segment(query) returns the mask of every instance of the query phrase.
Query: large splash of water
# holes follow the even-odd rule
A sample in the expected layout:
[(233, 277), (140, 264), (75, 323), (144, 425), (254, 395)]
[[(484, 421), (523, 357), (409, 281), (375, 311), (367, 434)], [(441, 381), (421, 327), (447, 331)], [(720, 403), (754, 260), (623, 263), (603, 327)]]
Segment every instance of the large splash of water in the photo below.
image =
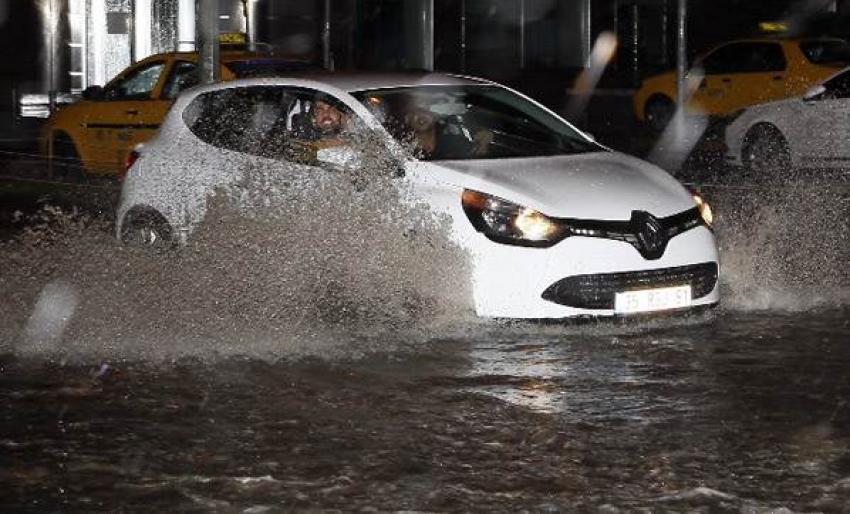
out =
[(831, 175), (805, 177), (800, 180), (748, 186), (705, 188), (719, 212), (717, 227), (721, 256), (723, 304), (728, 308), (749, 310), (774, 309), (798, 311), (815, 308), (845, 306), (850, 298), (850, 191), (845, 181)]
[(6, 267), (0, 278), (4, 299), (0, 343), (19, 354), (88, 359), (95, 358), (161, 359), (186, 356), (245, 355), (257, 357), (346, 354), (385, 350), (387, 345), (409, 341), (449, 320), (471, 315), (466, 254), (450, 241), (442, 221), (431, 216), (426, 207), (404, 202), (393, 178), (357, 177), (353, 181), (333, 173), (321, 173), (295, 184), (258, 168), (247, 171), (239, 184), (219, 191), (210, 201), (207, 215), (184, 248), (162, 254), (117, 245), (107, 224), (72, 213), (48, 210), (14, 241), (1, 248)]
[[(260, 168), (250, 168), (240, 183), (220, 191), (210, 201), (208, 214), (185, 247), (161, 255), (116, 244), (109, 225), (78, 213), (45, 208), (14, 241), (0, 245), (4, 268), (0, 275), (2, 318), (0, 325), (0, 352), (72, 359), (164, 359), (242, 355), (265, 358), (300, 356), (354, 356), (417, 342), (474, 330), (479, 336), (509, 335), (529, 329), (474, 323), (469, 297), (467, 256), (449, 240), (446, 226), (432, 217), (427, 208), (402, 201), (395, 179), (360, 175), (344, 180), (330, 172), (303, 179), (297, 186)], [(721, 249), (723, 306), (732, 309), (804, 309), (847, 305), (850, 288), (850, 224), (847, 188), (832, 182), (809, 181), (782, 187), (704, 189), (718, 210), (717, 234)], [(563, 335), (564, 326), (534, 329), (541, 335)], [(587, 333), (587, 326), (566, 331)]]

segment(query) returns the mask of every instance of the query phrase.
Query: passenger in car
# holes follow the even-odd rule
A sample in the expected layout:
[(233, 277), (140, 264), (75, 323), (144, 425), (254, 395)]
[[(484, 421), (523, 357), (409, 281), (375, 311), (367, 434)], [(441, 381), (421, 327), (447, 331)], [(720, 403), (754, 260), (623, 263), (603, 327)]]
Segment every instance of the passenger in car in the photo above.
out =
[(459, 126), (450, 126), (437, 120), (436, 115), (422, 108), (416, 108), (405, 114), (405, 123), (413, 133), (413, 140), (424, 159), (433, 160), (482, 157), (486, 156), (488, 148), (493, 139), (492, 132), (482, 129), (473, 134)]

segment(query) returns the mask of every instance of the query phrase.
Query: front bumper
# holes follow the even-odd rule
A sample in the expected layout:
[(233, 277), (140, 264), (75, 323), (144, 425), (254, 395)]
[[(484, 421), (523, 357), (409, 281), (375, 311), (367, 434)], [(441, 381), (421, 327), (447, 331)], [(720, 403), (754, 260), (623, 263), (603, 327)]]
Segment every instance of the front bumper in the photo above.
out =
[[(484, 317), (509, 318), (559, 318), (581, 316), (615, 316), (614, 308), (579, 308), (563, 305), (544, 298), (547, 289), (569, 277), (677, 268), (700, 264), (718, 264), (719, 260), (714, 236), (708, 228), (700, 226), (671, 238), (664, 253), (659, 259), (647, 260), (630, 243), (614, 240), (571, 236), (552, 247), (544, 249), (509, 246), (492, 242), (481, 234), (475, 234), (468, 243), (473, 257), (473, 298), (477, 314)], [(719, 270), (716, 281), (707, 294), (693, 299), (691, 307), (711, 305), (719, 301), (718, 288)]]

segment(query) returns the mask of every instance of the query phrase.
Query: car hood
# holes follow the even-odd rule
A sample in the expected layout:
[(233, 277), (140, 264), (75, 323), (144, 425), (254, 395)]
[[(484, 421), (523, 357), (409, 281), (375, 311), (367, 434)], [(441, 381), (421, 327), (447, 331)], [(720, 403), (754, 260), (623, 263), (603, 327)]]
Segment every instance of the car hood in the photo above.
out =
[(540, 211), (549, 216), (609, 220), (629, 220), (633, 210), (643, 210), (660, 217), (671, 215), (694, 207), (693, 199), (684, 187), (671, 176), (659, 168), (642, 160), (615, 152), (604, 151), (582, 154), (546, 157), (432, 162), (440, 180), (458, 186), (494, 195)]

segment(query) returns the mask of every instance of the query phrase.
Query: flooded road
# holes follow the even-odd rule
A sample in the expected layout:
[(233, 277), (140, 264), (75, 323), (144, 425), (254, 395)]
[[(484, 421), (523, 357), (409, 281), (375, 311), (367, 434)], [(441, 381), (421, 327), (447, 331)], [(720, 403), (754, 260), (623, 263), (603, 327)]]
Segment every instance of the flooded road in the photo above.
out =
[(677, 511), (700, 508), (713, 512), (763, 512), (780, 506), (796, 511), (845, 512), (850, 499), (850, 411), (846, 403), (850, 389), (846, 372), (850, 363), (850, 310), (814, 312), (719, 312), (698, 319), (630, 326), (608, 324), (579, 327), (523, 325), (485, 329), (480, 337), (433, 341), (416, 349), (334, 362), (316, 358), (272, 363), (248, 359), (228, 359), (212, 364), (188, 360), (167, 365), (121, 362), (71, 367), (4, 356), (0, 378), (0, 441), (5, 459), (0, 474), (3, 510), (202, 510), (264, 512), (308, 508), (400, 510)]
[(1, 244), (0, 301), (0, 511), (174, 511), (269, 512), (316, 509), (352, 511), (751, 512), (847, 512), (850, 501), (850, 378), (850, 282), (847, 189), (810, 185), (778, 191), (705, 188), (719, 214), (717, 231), (722, 255), (722, 307), (690, 317), (576, 324), (496, 323), (470, 319), (457, 284), (465, 269), (437, 238), (386, 237), (370, 247), (346, 223), (379, 228), (386, 221), (352, 209), (329, 214), (331, 221), (289, 211), (288, 234), (270, 233), (261, 220), (235, 221), (224, 216), (187, 251), (165, 256), (141, 254), (114, 244), (109, 226), (75, 215), (47, 211), (29, 219), (15, 240)]

